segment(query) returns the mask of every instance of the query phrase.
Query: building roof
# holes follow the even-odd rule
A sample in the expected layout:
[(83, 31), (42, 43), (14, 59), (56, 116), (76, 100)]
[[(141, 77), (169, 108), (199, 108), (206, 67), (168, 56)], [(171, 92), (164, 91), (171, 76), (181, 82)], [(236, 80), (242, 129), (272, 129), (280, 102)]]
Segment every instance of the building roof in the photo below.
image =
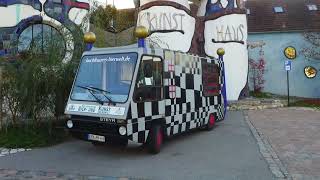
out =
[[(320, 0), (247, 0), (246, 3), (247, 12), (251, 12), (248, 15), (248, 29), (249, 33), (284, 31), (320, 31)], [(276, 13), (274, 10), (275, 7), (282, 7), (284, 12)], [(314, 9), (309, 11), (309, 8)], [(313, 5), (310, 7), (307, 5)], [(276, 9), (279, 10), (279, 8)]]

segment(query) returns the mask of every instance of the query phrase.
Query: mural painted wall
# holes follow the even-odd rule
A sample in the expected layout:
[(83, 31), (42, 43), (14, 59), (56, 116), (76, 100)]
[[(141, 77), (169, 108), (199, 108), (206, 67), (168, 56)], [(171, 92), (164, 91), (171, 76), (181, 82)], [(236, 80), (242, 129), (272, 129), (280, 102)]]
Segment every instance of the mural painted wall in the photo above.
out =
[(173, 0), (167, 1), (145, 0), (140, 0), (140, 10), (138, 17), (137, 26), (141, 25), (145, 26), (150, 30), (151, 34), (148, 39), (153, 45), (164, 48), (206, 56), (217, 57), (216, 50), (223, 47), (226, 51), (224, 58), (226, 74), (227, 90), (227, 96), (228, 100), (238, 100), (240, 93), (247, 83), (248, 65), (247, 38), (247, 26), (246, 13), (242, 5), (242, 1), (238, 0), (203, 0), (200, 5), (196, 18), (191, 15), (190, 7), (187, 0)]
[[(89, 5), (88, 0), (0, 0), (0, 11), (2, 18), (0, 18), (0, 56), (5, 56), (18, 53), (19, 47), (18, 49), (19, 38), (21, 34), (25, 34), (24, 38), (31, 37), (31, 34), (38, 33), (36, 24), (45, 24), (44, 29), (42, 25), (40, 30), (46, 29), (53, 30), (62, 35), (65, 42), (66, 53), (63, 61), (69, 61), (72, 57), (73, 49), (77, 48), (77, 44), (73, 40), (72, 30), (84, 22), (86, 16), (89, 11)], [(83, 30), (87, 31), (89, 27), (89, 22), (83, 26)], [(27, 45), (28, 40), (25, 40), (21, 43), (27, 48), (28, 44)], [(30, 31), (31, 28), (33, 30), (29, 34), (25, 31)]]
[(248, 67), (247, 35), (248, 35), (246, 14), (242, 8), (241, 0), (203, 0), (198, 13), (199, 16), (205, 16), (204, 38), (205, 40), (205, 52), (207, 55), (217, 57), (216, 52), (218, 48), (224, 48), (226, 52), (224, 57), (225, 69), (225, 76), (227, 84), (227, 96), (228, 100), (237, 100), (241, 92), (247, 83)]
[(137, 26), (141, 25), (147, 27), (151, 34), (149, 37), (149, 41), (153, 44), (160, 47), (173, 50), (185, 52), (189, 51), (191, 47), (191, 42), (194, 35), (195, 29), (196, 20), (191, 15), (190, 7), (187, 0), (175, 0), (167, 1), (141, 0), (140, 5), (141, 5), (139, 14), (138, 15)]
[[(284, 54), (284, 49), (289, 46), (295, 47), (297, 52), (297, 58), (292, 61), (292, 69), (289, 73), (290, 79), (290, 95), (294, 96), (310, 98), (320, 98), (320, 76), (319, 72), (320, 68), (320, 60), (310, 59), (306, 58), (302, 52), (306, 48), (310, 47), (311, 45), (304, 37), (302, 33), (267, 33), (263, 34), (249, 34), (249, 58), (257, 62), (262, 56), (265, 61), (265, 67), (263, 88), (262, 91), (282, 95), (287, 95), (286, 82), (286, 72), (284, 68), (284, 61), (287, 60)], [(310, 66), (313, 67), (317, 72), (313, 78), (307, 78), (305, 74), (305, 68)], [(253, 88), (253, 83), (251, 79), (249, 83), (251, 91)]]

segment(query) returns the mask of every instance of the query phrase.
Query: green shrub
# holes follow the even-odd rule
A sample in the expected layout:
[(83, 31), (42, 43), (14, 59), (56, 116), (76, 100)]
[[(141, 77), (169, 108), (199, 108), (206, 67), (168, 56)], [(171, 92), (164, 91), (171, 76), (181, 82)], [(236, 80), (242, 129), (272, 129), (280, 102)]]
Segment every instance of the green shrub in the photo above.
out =
[(71, 62), (63, 62), (64, 55), (66, 51), (61, 44), (61, 38), (53, 36), (41, 45), (37, 44), (37, 40), (31, 43), (29, 50), (25, 52), (21, 52), (17, 55), (8, 59), (0, 59), (1, 72), (0, 99), (2, 98), (0, 109), (5, 111), (6, 117), (0, 116), (0, 147), (34, 147), (51, 145), (61, 141), (65, 136), (64, 129), (56, 129), (56, 123), (64, 114), (64, 110), (69, 94), (77, 67), (84, 48), (83, 39), (82, 41), (83, 34), (79, 27), (72, 32), (75, 45)]
[(28, 148), (41, 147), (53, 145), (61, 142), (66, 139), (67, 135), (63, 128), (51, 123), (47, 122), (42, 122), (38, 124), (26, 124), (26, 123), (14, 126), (10, 126), (5, 130), (0, 132), (0, 147), (11, 148)]
[(266, 93), (258, 91), (254, 92), (256, 91), (251, 91), (250, 93), (250, 97), (251, 96), (258, 98), (272, 98), (272, 96), (268, 93)]

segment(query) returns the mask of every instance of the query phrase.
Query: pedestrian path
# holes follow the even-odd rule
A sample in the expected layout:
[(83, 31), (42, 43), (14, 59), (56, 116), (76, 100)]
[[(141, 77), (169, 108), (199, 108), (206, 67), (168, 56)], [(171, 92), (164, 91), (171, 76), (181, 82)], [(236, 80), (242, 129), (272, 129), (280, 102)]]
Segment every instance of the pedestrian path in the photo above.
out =
[(306, 108), (282, 108), (278, 109), (268, 109), (252, 111), (254, 110), (247, 111), (249, 120), (257, 131), (257, 133), (265, 139), (272, 147), (282, 163), (288, 171), (291, 178), (295, 180), (307, 180), (320, 179), (320, 115), (320, 111)]

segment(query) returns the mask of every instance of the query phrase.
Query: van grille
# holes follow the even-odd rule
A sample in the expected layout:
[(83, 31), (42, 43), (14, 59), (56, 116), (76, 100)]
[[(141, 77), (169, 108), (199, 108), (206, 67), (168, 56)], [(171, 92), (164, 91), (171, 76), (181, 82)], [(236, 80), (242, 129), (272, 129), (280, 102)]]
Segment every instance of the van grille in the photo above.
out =
[(92, 133), (102, 134), (119, 135), (118, 130), (118, 126), (114, 124), (108, 124), (95, 121), (87, 121), (75, 120), (73, 121), (74, 125), (73, 129)]

